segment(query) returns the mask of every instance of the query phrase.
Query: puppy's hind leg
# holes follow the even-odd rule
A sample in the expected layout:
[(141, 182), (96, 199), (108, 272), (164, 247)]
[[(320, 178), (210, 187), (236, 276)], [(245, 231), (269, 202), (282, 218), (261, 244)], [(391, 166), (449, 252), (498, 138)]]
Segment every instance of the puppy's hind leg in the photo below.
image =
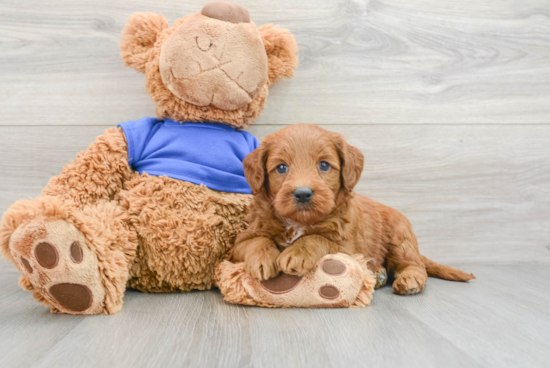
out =
[(428, 275), (419, 255), (416, 239), (406, 239), (401, 245), (391, 245), (388, 254), (388, 267), (394, 271), (394, 277), (393, 288), (395, 293), (403, 295), (412, 295), (422, 292), (425, 287)]
[(368, 262), (368, 267), (373, 273), (375, 277), (376, 282), (375, 285), (375, 289), (381, 288), (381, 287), (385, 286), (387, 281), (388, 281), (388, 275), (385, 267), (381, 264), (376, 263), (374, 260), (372, 260)]

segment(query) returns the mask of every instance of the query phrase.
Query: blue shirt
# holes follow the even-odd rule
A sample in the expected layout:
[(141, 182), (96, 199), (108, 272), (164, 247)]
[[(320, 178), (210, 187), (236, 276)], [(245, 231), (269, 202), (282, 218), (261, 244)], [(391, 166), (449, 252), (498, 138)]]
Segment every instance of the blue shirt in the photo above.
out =
[(125, 134), (128, 146), (129, 164), (136, 172), (159, 176), (165, 176), (205, 186), (213, 190), (238, 193), (252, 193), (244, 175), (244, 170), (242, 162), (247, 155), (258, 147), (259, 143), (253, 135), (244, 131), (238, 131), (230, 126), (218, 123), (202, 123), (180, 122), (169, 119), (161, 120), (154, 118), (144, 118), (119, 124)]

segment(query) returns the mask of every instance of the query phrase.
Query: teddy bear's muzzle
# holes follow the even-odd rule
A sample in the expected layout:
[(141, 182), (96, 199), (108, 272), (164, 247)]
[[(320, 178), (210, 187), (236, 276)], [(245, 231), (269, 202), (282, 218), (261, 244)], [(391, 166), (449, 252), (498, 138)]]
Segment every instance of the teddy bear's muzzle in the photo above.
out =
[[(222, 3), (208, 3), (202, 11), (189, 16), (168, 38), (162, 47), (159, 63), (159, 70), (164, 84), (170, 92), (184, 102), (203, 107), (212, 107), (226, 111), (232, 111), (244, 107), (252, 102), (266, 86), (268, 75), (268, 60), (261, 36), (253, 22), (236, 22), (248, 19), (248, 11), (234, 4), (221, 2)], [(242, 16), (245, 10), (247, 17)], [(228, 21), (220, 21), (221, 17)]]

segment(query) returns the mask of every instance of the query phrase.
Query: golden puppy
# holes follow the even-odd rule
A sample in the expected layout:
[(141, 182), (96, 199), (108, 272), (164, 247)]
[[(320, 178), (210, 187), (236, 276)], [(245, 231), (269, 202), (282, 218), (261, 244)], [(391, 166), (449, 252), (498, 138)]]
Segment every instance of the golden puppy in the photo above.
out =
[(474, 275), (446, 266), (440, 265), (420, 255), (416, 238), (407, 218), (396, 210), (353, 192), (363, 170), (363, 155), (358, 149), (347, 144), (343, 136), (310, 124), (300, 124), (287, 127), (276, 133), (267, 136), (259, 147), (244, 159), (245, 175), (252, 189), (254, 196), (248, 219), (250, 225), (247, 230), (238, 235), (232, 254), (233, 261), (244, 261), (247, 272), (253, 277), (263, 280), (276, 276), (281, 271), (289, 274), (302, 275), (315, 266), (318, 260), (327, 254), (341, 252), (348, 254), (361, 253), (370, 258), (369, 267), (380, 277), (379, 284), (385, 284), (385, 267), (394, 274), (393, 290), (400, 294), (413, 294), (423, 291), (428, 276), (457, 281), (466, 281), (472, 279)]

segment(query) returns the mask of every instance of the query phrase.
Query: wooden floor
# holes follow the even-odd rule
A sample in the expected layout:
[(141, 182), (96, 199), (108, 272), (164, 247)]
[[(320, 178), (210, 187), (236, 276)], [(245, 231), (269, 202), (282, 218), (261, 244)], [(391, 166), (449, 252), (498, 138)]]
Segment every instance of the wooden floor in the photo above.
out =
[(372, 305), (363, 309), (323, 310), (276, 310), (226, 304), (218, 291), (195, 292), (184, 294), (145, 294), (128, 291), (122, 311), (113, 316), (80, 317), (50, 314), (49, 309), (31, 299), (30, 293), (22, 291), (16, 284), (18, 275), (14, 270), (3, 267), (0, 276), (0, 367), (141, 367), (319, 367), (469, 367), (547, 367), (550, 360), (550, 267), (538, 264), (515, 265), (460, 265), (479, 278), (467, 284), (430, 279), (425, 293), (408, 297), (396, 296), (389, 286), (376, 291)]
[[(430, 279), (426, 293), (412, 297), (397, 297), (387, 287), (376, 292), (372, 306), (361, 310), (272, 310), (226, 305), (217, 291), (172, 295), (147, 295), (128, 291), (122, 312), (112, 317), (77, 317), (53, 315), (17, 286), (17, 271), (0, 259), (0, 367), (150, 366), (291, 367), (357, 366), (418, 367), (546, 367), (550, 366), (550, 34), (550, 1), (540, 0), (233, 0), (248, 8), (256, 25), (274, 22), (293, 31), (300, 48), (300, 64), (295, 77), (272, 87), (263, 114), (248, 130), (260, 138), (289, 124), (307, 121), (341, 133), (365, 154), (365, 170), (356, 191), (402, 211), (412, 222), (424, 255), (472, 271), (478, 279), (466, 285)], [(121, 29), (132, 12), (152, 11), (164, 14), (170, 23), (201, 8), (206, 0), (94, 0), (0, 0), (0, 214), (19, 198), (38, 196), (48, 180), (107, 128), (121, 122), (154, 115), (154, 106), (145, 90), (144, 76), (122, 65), (118, 47)]]

